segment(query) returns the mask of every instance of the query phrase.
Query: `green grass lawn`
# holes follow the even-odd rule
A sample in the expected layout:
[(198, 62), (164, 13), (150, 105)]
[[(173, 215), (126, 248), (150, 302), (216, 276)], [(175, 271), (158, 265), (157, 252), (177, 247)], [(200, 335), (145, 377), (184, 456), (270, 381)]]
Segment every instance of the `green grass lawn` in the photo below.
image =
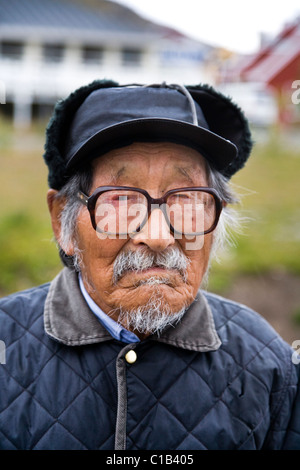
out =
[[(277, 270), (284, 270), (300, 274), (300, 218), (299, 197), (300, 149), (286, 144), (275, 134), (265, 143), (256, 145), (251, 158), (245, 168), (232, 181), (237, 191), (244, 195), (239, 209), (248, 219), (243, 235), (236, 236), (236, 246), (230, 248), (221, 258), (220, 263), (214, 263), (211, 275), (210, 285), (212, 289), (221, 292), (238, 274)], [(0, 294), (2, 295), (49, 281), (62, 268), (53, 239), (46, 201), (47, 183), (47, 169), (42, 158), (43, 150), (43, 133), (37, 129), (17, 134), (13, 132), (9, 123), (0, 120), (0, 196), (1, 200), (0, 221), (0, 254), (1, 258), (0, 279)]]
[(293, 145), (288, 145), (287, 138), (282, 139), (275, 133), (270, 133), (267, 143), (255, 145), (251, 157), (243, 170), (233, 177), (232, 182), (234, 189), (242, 195), (238, 209), (246, 219), (242, 235), (236, 236), (236, 245), (228, 250), (221, 258), (221, 262), (213, 266), (211, 281), (211, 285), (216, 291), (232, 281), (233, 277), (240, 274), (254, 274), (271, 271), (286, 271), (300, 274), (300, 205), (299, 186), (300, 164), (300, 138), (298, 148)]
[(43, 151), (43, 136), (39, 133), (21, 133), (14, 135), (7, 123), (0, 122), (0, 196), (1, 200), (0, 221), (0, 254), (1, 258), (0, 279), (0, 294), (5, 294), (45, 282), (52, 278), (59, 270), (61, 266), (55, 245), (52, 240), (52, 234), (46, 199), (47, 187), (47, 169), (42, 157)]

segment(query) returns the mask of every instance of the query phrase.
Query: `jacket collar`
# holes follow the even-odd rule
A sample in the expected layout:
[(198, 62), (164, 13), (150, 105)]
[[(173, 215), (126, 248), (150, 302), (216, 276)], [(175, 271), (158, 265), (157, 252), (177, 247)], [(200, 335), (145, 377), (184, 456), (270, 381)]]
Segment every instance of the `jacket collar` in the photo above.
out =
[[(76, 346), (102, 342), (114, 339), (91, 311), (81, 293), (76, 272), (68, 268), (64, 268), (51, 283), (45, 304), (44, 313), (44, 325), (46, 333), (52, 338), (68, 346)], [(161, 335), (151, 335), (149, 339), (184, 349), (202, 352), (213, 351), (219, 349), (221, 342), (216, 331), (211, 310), (204, 295), (199, 291), (195, 300), (191, 305), (180, 322), (174, 327), (169, 327)]]

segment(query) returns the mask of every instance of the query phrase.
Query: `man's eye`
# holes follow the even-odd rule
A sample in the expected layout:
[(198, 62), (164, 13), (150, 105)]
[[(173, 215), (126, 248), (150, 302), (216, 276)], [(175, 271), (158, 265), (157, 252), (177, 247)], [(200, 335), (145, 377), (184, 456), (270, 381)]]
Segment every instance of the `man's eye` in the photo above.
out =
[(176, 194), (174, 195), (169, 197), (168, 199), (168, 203), (170, 204), (178, 202), (181, 203), (188, 201), (191, 199), (190, 195), (186, 194)]
[(109, 201), (113, 203), (122, 202), (122, 201), (126, 201), (128, 200), (128, 196), (126, 195), (119, 195), (115, 194), (117, 195), (112, 195), (108, 197), (107, 196), (107, 201)]
[(137, 202), (138, 202), (138, 196), (134, 195), (117, 195), (113, 197), (111, 201), (114, 204), (120, 204), (122, 203), (133, 204)]

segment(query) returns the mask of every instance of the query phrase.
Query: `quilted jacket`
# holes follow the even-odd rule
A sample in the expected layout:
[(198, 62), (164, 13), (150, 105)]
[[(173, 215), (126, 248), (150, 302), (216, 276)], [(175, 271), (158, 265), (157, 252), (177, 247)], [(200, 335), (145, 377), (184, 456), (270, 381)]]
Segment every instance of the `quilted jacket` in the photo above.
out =
[[(0, 302), (0, 339), (6, 347), (5, 361), (0, 364), (0, 449), (114, 449), (149, 450), (242, 449), (300, 449), (300, 399), (295, 399), (297, 391), (297, 367), (291, 359), (293, 351), (259, 315), (244, 306), (201, 291), (179, 325), (166, 330), (160, 337), (154, 335), (139, 343), (125, 344), (113, 339), (89, 309), (81, 294), (76, 273), (66, 268), (51, 283), (3, 298)], [(137, 355), (129, 362), (127, 353), (133, 349)]]

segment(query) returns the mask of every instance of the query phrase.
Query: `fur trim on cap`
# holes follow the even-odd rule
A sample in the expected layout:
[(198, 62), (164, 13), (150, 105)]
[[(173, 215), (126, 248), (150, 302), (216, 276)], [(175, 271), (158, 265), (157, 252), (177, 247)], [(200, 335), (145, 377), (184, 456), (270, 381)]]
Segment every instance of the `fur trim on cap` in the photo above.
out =
[(65, 99), (59, 101), (56, 105), (52, 116), (47, 127), (46, 132), (45, 152), (43, 156), (46, 163), (49, 169), (48, 179), (49, 187), (56, 189), (61, 189), (68, 179), (68, 175), (66, 173), (66, 163), (63, 155), (63, 151), (65, 144), (64, 140), (74, 115), (79, 107), (90, 93), (99, 88), (106, 88), (119, 86), (117, 82), (105, 80), (96, 80), (86, 86), (81, 87), (72, 93)]
[[(252, 151), (253, 145), (249, 123), (242, 109), (229, 97), (219, 92), (209, 85), (205, 84), (187, 87), (194, 99), (200, 104), (211, 131), (233, 142), (236, 146), (238, 150), (237, 156), (222, 173), (225, 177), (229, 178), (238, 171), (243, 168)], [(219, 121), (215, 119), (216, 113), (216, 107), (222, 109), (223, 119)], [(223, 109), (226, 109), (227, 118), (226, 119)]]

